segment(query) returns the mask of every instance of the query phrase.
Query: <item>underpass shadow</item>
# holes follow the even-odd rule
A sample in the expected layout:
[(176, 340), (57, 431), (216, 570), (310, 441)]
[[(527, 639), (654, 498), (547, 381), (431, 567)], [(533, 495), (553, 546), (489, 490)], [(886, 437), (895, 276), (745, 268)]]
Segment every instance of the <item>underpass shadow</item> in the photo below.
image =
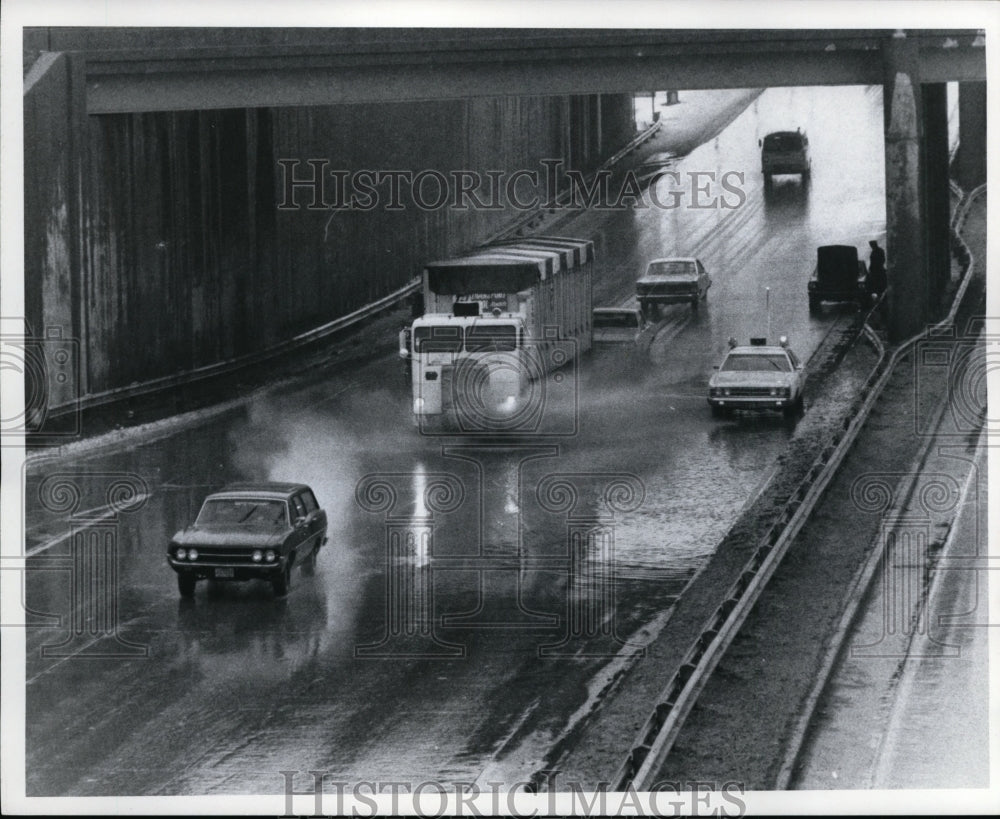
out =
[(727, 444), (739, 439), (749, 433), (759, 433), (771, 430), (780, 431), (790, 439), (805, 411), (798, 411), (789, 416), (779, 412), (773, 412), (732, 410), (728, 415), (712, 419), (716, 425), (709, 434), (709, 439), (715, 443)]

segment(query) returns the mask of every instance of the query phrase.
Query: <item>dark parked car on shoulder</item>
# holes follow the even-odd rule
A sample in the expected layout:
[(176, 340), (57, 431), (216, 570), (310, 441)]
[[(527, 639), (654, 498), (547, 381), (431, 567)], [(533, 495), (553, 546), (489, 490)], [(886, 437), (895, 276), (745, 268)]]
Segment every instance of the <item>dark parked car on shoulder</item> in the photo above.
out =
[(809, 309), (812, 314), (818, 311), (822, 302), (856, 302), (859, 307), (863, 306), (868, 298), (867, 268), (864, 262), (859, 260), (857, 248), (853, 246), (841, 245), (820, 246), (817, 250), (817, 264), (812, 277), (808, 284)]
[(198, 579), (234, 581), (262, 578), (270, 581), (277, 597), (286, 595), (290, 587), (292, 568), (301, 565), (304, 573), (311, 574), (315, 569), (318, 551), (327, 540), (327, 515), (319, 506), (311, 489), (303, 483), (273, 483), (234, 484), (206, 497), (194, 523), (173, 536), (168, 546), (167, 559), (170, 566), (177, 574), (179, 592), (184, 597), (193, 596)]

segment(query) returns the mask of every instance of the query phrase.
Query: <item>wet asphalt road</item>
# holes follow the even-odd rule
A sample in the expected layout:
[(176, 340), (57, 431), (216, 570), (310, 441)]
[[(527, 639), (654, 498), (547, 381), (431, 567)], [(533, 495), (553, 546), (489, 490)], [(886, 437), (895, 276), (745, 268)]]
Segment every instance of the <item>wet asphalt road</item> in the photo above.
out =
[[(865, 242), (885, 235), (880, 90), (859, 88), (769, 89), (722, 134), (673, 166), (684, 180), (682, 206), (582, 214), (571, 231), (597, 242), (598, 304), (621, 301), (650, 257), (698, 255), (714, 279), (706, 306), (668, 308), (648, 354), (602, 349), (547, 383), (546, 424), (560, 435), (490, 444), (471, 438), (422, 436), (412, 425), (399, 360), (384, 357), (336, 379), (319, 372), (233, 413), (112, 454), (28, 466), (26, 497), (27, 545), (26, 783), (28, 795), (196, 794), (281, 792), (284, 770), (327, 770), (343, 781), (513, 781), (591, 708), (611, 661), (641, 644), (641, 629), (662, 618), (771, 469), (796, 423), (766, 416), (714, 421), (704, 400), (705, 385), (731, 334), (742, 339), (766, 327), (764, 287), (771, 287), (771, 336), (785, 332), (805, 360), (842, 316), (835, 308), (810, 318), (804, 293), (818, 244)], [(192, 519), (206, 493), (228, 482), (253, 478), (309, 482), (330, 517), (329, 539), (315, 577), (294, 576), (291, 595), (278, 600), (264, 583), (199, 587), (194, 601), (181, 601), (164, 556), (168, 536)], [(809, 130), (813, 163), (811, 185), (782, 177), (764, 199), (756, 140), (770, 130), (801, 125)], [(689, 171), (745, 173), (739, 206), (694, 208)], [(115, 514), (106, 502), (122, 478), (138, 489), (142, 501)], [(74, 530), (108, 535), (75, 564), (70, 549)], [(64, 476), (79, 497), (55, 491)], [(710, 195), (725, 193), (703, 176)], [(117, 637), (92, 640), (113, 626)]]

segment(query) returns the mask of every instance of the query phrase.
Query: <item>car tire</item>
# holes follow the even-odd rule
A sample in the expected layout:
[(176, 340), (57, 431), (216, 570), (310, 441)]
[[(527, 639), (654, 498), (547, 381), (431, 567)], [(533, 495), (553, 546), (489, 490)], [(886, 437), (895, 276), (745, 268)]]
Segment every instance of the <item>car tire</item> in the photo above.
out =
[(795, 401), (791, 402), (784, 407), (782, 411), (786, 418), (793, 418), (798, 416), (804, 411), (804, 403), (803, 396), (800, 394)]
[(773, 182), (772, 175), (765, 172), (764, 175), (764, 188), (769, 191), (773, 187)]
[(184, 598), (190, 598), (194, 596), (197, 582), (197, 578), (193, 575), (186, 573), (178, 573), (177, 578), (179, 594)]
[(820, 308), (820, 302), (818, 299), (810, 298), (809, 301), (809, 313), (814, 314), (818, 313)]
[(691, 299), (691, 308), (693, 312), (697, 312), (699, 308), (699, 304), (700, 298), (697, 294)]
[(722, 407), (715, 405), (711, 405), (711, 411), (712, 417), (717, 418), (723, 418), (727, 417), (728, 413), (727, 408)]
[(279, 576), (272, 580), (272, 585), (274, 593), (276, 597), (283, 597), (287, 595), (291, 587), (291, 561), (289, 561), (285, 568)]
[(316, 570), (319, 548), (318, 546), (311, 551), (309, 556), (303, 564), (303, 574), (307, 576), (313, 576)]

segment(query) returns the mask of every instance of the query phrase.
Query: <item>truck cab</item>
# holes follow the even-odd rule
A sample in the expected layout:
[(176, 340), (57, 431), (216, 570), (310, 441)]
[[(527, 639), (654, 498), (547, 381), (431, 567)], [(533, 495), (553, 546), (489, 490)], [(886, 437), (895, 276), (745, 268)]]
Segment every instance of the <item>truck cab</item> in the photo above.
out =
[(463, 316), (434, 314), (414, 320), (409, 341), (410, 349), (414, 414), (419, 416), (436, 415), (455, 409), (456, 398), (467, 397), (479, 414), (500, 419), (515, 414), (520, 406), (526, 374), (525, 351), (526, 331), (522, 317), (515, 314), (498, 314), (486, 316)]
[(761, 149), (761, 163), (765, 186), (767, 190), (773, 185), (773, 175), (790, 174), (800, 175), (803, 184), (808, 182), (811, 172), (811, 162), (808, 149), (809, 145), (808, 136), (799, 128), (795, 131), (778, 131), (769, 133), (759, 142)]

